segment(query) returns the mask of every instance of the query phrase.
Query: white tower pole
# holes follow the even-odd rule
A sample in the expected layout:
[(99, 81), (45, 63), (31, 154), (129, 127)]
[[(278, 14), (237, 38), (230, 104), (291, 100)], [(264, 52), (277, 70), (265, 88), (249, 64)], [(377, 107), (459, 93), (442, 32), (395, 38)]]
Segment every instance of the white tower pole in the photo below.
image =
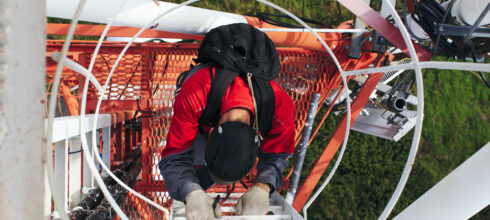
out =
[(45, 88), (45, 1), (36, 1), (0, 0), (0, 7), (0, 199), (0, 219), (39, 219), (43, 218), (44, 196), (44, 165), (45, 157), (43, 152), (44, 112), (42, 102), (44, 98)]
[(490, 204), (490, 173), (488, 169), (490, 166), (490, 142), (489, 142), (434, 186), (415, 201), (393, 219), (397, 220), (424, 219), (438, 220), (453, 219), (469, 219)]

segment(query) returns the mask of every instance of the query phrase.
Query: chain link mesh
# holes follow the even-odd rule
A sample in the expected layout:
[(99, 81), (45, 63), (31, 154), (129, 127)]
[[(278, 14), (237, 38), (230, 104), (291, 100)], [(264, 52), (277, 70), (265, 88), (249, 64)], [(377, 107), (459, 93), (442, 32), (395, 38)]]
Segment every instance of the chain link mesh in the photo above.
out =
[[(166, 137), (173, 111), (173, 104), (176, 79), (180, 73), (188, 69), (197, 55), (198, 44), (188, 44), (138, 43), (132, 46), (122, 58), (109, 83), (109, 92), (104, 95), (105, 105), (110, 106), (101, 110), (111, 113), (131, 110), (142, 115), (143, 121), (139, 135), (137, 146), (141, 147), (143, 164), (141, 179), (136, 185), (135, 189), (159, 204), (169, 208), (172, 201), (165, 189), (165, 184), (158, 168), (158, 162), (162, 159), (161, 153), (166, 143)], [(296, 139), (298, 139), (304, 125), (312, 93), (318, 93), (322, 96), (319, 103), (323, 103), (329, 93), (340, 85), (340, 78), (337, 70), (326, 53), (311, 51), (302, 49), (278, 48), (281, 65), (281, 72), (275, 81), (288, 93), (295, 103), (296, 120), (295, 121)], [(93, 73), (99, 83), (103, 85), (123, 46), (119, 44), (107, 44), (102, 47), (94, 66)], [(133, 195), (128, 194), (123, 209), (130, 219), (163, 219), (165, 214)], [(96, 44), (74, 44), (70, 52), (77, 55), (72, 58), (87, 68)], [(97, 97), (96, 87), (89, 86), (87, 102), (95, 102)], [(80, 86), (80, 76), (78, 82), (73, 80), (74, 75), (73, 71), (65, 70), (62, 75), (72, 80), (70, 86)], [(339, 60), (343, 63), (347, 61), (341, 46), (333, 52), (340, 55)], [(222, 193), (226, 191), (226, 187), (215, 187), (210, 191)], [(118, 144), (114, 136), (119, 135), (113, 132), (112, 146), (124, 146), (125, 144)], [(53, 51), (59, 46), (55, 44), (48, 44), (48, 51)], [(254, 179), (253, 175), (247, 177), (245, 183), (250, 185)], [(242, 185), (237, 183), (237, 191), (244, 190)], [(52, 66), (48, 65), (48, 79), (51, 72)], [(119, 134), (120, 138), (123, 143), (125, 135)], [(94, 110), (93, 105), (89, 105), (88, 111)], [(112, 149), (114, 153), (122, 149)]]

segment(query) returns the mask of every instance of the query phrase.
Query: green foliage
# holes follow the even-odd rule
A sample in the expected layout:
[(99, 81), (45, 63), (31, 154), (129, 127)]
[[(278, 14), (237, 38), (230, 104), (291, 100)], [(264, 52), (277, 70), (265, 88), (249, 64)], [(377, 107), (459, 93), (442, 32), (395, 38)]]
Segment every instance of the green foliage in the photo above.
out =
[[(332, 24), (337, 25), (341, 22), (349, 20), (353, 18), (353, 15), (348, 10), (341, 6), (342, 13), (342, 17), (338, 20), (338, 10), (336, 1), (331, 0), (327, 1), (323, 0), (269, 0), (269, 2), (273, 3), (291, 12), (297, 16), (306, 18), (322, 22), (324, 24)], [(251, 0), (203, 0), (191, 5), (191, 6), (209, 9), (240, 14), (247, 14), (249, 13), (254, 14), (258, 12), (263, 12), (275, 14), (282, 14), (282, 13), (264, 4)], [(294, 21), (289, 19), (278, 19), (278, 20), (294, 24), (299, 24)], [(181, 3), (185, 0), (169, 0), (167, 2)], [(337, 20), (340, 22), (335, 23)]]
[[(406, 187), (391, 216), (394, 217), (489, 141), (490, 129), (488, 116), (490, 115), (489, 101), (490, 91), (475, 75), (467, 72), (431, 69), (424, 71), (425, 116), (423, 126), (422, 138), (416, 161)], [(327, 187), (317, 200), (308, 211), (309, 219), (376, 219), (383, 210), (395, 188), (405, 164), (411, 144), (413, 131), (397, 142), (389, 141), (352, 131), (350, 137), (344, 157), (335, 175)], [(339, 118), (330, 116), (309, 149), (302, 176), (304, 179), (315, 162), (339, 122)], [(476, 219), (490, 219), (490, 209), (487, 209), (472, 218)], [(324, 179), (335, 162), (334, 158), (325, 174)], [(439, 61), (444, 58), (434, 58)]]
[[(69, 19), (64, 19), (60, 18), (48, 17), (47, 19), (47, 23), (61, 23), (68, 24), (72, 21)], [(99, 38), (100, 37), (92, 36), (75, 36), (74, 35), (73, 40), (98, 40)], [(47, 39), (50, 40), (64, 40), (66, 37), (66, 35), (47, 35)], [(99, 24), (97, 23), (80, 21), (77, 23), (82, 24)]]
[[(410, 146), (402, 141), (396, 143), (356, 132), (351, 131), (348, 144), (342, 161), (335, 175), (327, 187), (308, 211), (309, 218), (314, 219), (375, 219), (381, 212), (395, 187), (393, 180), (399, 178), (402, 169)], [(304, 171), (309, 171), (313, 164), (309, 162), (314, 162), (322, 150), (329, 139), (328, 134), (332, 134), (339, 122), (338, 118), (331, 117), (326, 123), (308, 150), (307, 158)], [(326, 172), (330, 172), (332, 167), (336, 160), (334, 158)], [(327, 175), (326, 173), (320, 182), (323, 182)]]

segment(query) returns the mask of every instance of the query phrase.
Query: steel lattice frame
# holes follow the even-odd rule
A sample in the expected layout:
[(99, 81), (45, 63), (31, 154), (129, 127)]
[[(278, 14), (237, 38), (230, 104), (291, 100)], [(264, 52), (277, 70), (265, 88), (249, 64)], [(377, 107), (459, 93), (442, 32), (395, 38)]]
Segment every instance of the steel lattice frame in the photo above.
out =
[[(132, 40), (124, 48), (120, 55), (116, 56), (121, 46), (113, 47), (119, 49), (113, 54), (105, 45), (102, 50), (95, 63), (94, 76), (100, 80), (108, 79), (104, 88), (110, 86), (110, 91), (106, 98), (103, 111), (135, 111), (135, 103), (139, 110), (153, 112), (150, 118), (142, 118), (141, 148), (145, 157), (143, 161), (143, 179), (135, 188), (147, 195), (152, 200), (163, 205), (168, 205), (169, 198), (167, 194), (162, 193), (163, 181), (156, 168), (156, 164), (160, 158), (159, 152), (164, 145), (166, 132), (172, 112), (172, 103), (169, 97), (173, 97), (174, 81), (178, 74), (187, 68), (192, 58), (196, 53), (196, 46), (176, 49), (141, 44), (131, 46)], [(375, 56), (365, 53), (362, 61), (352, 61), (346, 57), (342, 46), (338, 46), (332, 51), (327, 43), (298, 18), (283, 9), (266, 1), (256, 0), (283, 11), (311, 31), (327, 51), (330, 57), (320, 53), (298, 49), (279, 49), (283, 66), (281, 74), (277, 81), (293, 98), (296, 105), (297, 117), (296, 130), (298, 134), (303, 125), (312, 91), (318, 92), (323, 96), (319, 99), (323, 102), (331, 91), (343, 84), (343, 93), (348, 94), (347, 75), (377, 73), (371, 75), (352, 105), (353, 113), (351, 113), (350, 101), (347, 94), (347, 114), (334, 136), (317, 163), (331, 159), (339, 147), (343, 143), (340, 156), (331, 173), (324, 184), (328, 183), (339, 164), (346, 147), (351, 120), (355, 118), (364, 105), (382, 75), (388, 68), (382, 67), (367, 71), (368, 66), (376, 60)], [(386, 219), (403, 189), (416, 153), (420, 137), (423, 113), (423, 93), (421, 69), (424, 65), (442, 68), (445, 63), (428, 62), (424, 63), (419, 62), (413, 44), (410, 40), (406, 30), (390, 2), (386, 0), (382, 1), (388, 5), (405, 41), (407, 50), (414, 63), (392, 67), (399, 69), (414, 69), (416, 73), (417, 92), (418, 96), (417, 123), (409, 157), (400, 182), (392, 198), (380, 217)], [(164, 217), (163, 213), (147, 207), (142, 200), (130, 195), (131, 206), (123, 207), (130, 213), (134, 212), (145, 213), (144, 217)], [(91, 109), (98, 113), (103, 102), (100, 96), (97, 104), (91, 100), (96, 101), (97, 93), (92, 87), (83, 91), (89, 94), (88, 99), (82, 96), (82, 103), (87, 101), (87, 108), (82, 104), (82, 115)], [(302, 208), (318, 180), (304, 183), (304, 193), (299, 192), (294, 204), (297, 209)], [(488, 71), (488, 65), (475, 65), (458, 63), (449, 67), (455, 69), (475, 69)], [(155, 20), (159, 19), (182, 6), (197, 2), (197, 0), (191, 0), (183, 3), (157, 16)], [(53, 88), (57, 90), (59, 76), (63, 62), (59, 63), (56, 71)], [(320, 166), (314, 166), (321, 175), (328, 164), (324, 163)], [(134, 36), (133, 40), (152, 24), (148, 23)], [(86, 51), (80, 62), (89, 57), (92, 52)], [(61, 56), (65, 58), (68, 48), (64, 45)], [(96, 73), (98, 69), (103, 72), (111, 69), (110, 74)], [(353, 71), (343, 72), (353, 66)], [(132, 213), (131, 217), (142, 217)], [(67, 36), (68, 42), (71, 37), (70, 32)], [(106, 61), (115, 59), (115, 63)], [(83, 0), (79, 8), (83, 8)], [(50, 107), (50, 115), (54, 109)], [(90, 64), (88, 69), (93, 70)], [(138, 86), (133, 84), (139, 82)]]

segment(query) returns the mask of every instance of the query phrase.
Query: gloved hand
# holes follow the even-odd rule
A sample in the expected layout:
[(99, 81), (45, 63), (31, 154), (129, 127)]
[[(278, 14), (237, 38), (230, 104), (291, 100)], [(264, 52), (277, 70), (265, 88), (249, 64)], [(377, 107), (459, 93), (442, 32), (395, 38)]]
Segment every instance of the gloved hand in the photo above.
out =
[(269, 193), (265, 190), (258, 186), (254, 185), (244, 194), (241, 197), (238, 202), (236, 207), (237, 215), (265, 215), (269, 208)]
[(199, 189), (192, 192), (187, 195), (185, 199), (186, 203), (185, 208), (185, 215), (188, 220), (215, 220), (215, 218), (221, 218), (222, 210), (221, 212), (221, 207), (217, 204), (215, 209), (213, 209), (213, 199), (209, 196), (202, 190)]

